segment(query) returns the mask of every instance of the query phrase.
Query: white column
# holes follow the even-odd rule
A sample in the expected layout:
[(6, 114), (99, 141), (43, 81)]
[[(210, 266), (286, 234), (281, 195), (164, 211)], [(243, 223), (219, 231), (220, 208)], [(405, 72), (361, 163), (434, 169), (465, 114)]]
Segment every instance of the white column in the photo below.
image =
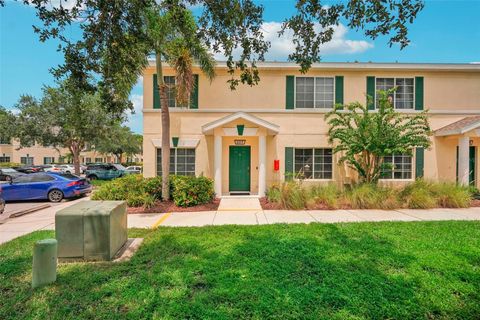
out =
[(222, 195), (222, 140), (222, 136), (220, 135), (215, 135), (214, 138), (214, 189), (217, 197), (221, 197)]
[(260, 134), (259, 139), (259, 166), (258, 175), (259, 173), (258, 182), (258, 193), (260, 197), (261, 197), (265, 196), (266, 186), (266, 136)]
[(469, 183), (469, 137), (460, 137), (459, 139), (458, 164), (458, 180), (459, 184), (464, 185), (468, 185)]

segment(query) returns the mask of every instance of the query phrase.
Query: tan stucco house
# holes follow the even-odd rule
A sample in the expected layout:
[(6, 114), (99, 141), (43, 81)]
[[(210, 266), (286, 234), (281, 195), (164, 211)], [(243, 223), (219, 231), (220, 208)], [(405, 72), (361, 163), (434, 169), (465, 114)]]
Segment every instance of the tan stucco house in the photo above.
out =
[[(16, 163), (26, 165), (43, 165), (55, 163), (64, 163), (71, 162), (70, 156), (70, 151), (66, 148), (45, 147), (40, 145), (33, 145), (35, 146), (21, 148), (20, 144), (17, 140), (11, 139), (0, 139), (0, 165), (3, 163)], [(116, 156), (109, 154), (103, 154), (93, 150), (83, 150), (80, 155), (80, 163), (85, 164), (97, 162), (110, 163), (117, 163), (118, 161)], [(142, 155), (141, 154), (123, 158), (128, 162), (142, 162)]]
[[(396, 154), (388, 158), (396, 167), (382, 182), (390, 184), (407, 183), (421, 176), (433, 180), (447, 180), (478, 185), (480, 132), (480, 64), (413, 64), (391, 63), (315, 63), (307, 74), (301, 74), (297, 65), (285, 62), (265, 62), (259, 64), (261, 81), (256, 87), (242, 86), (231, 92), (227, 83), (229, 76), (225, 63), (218, 62), (217, 77), (211, 82), (195, 68), (196, 87), (189, 106), (175, 106), (174, 91), (168, 93), (171, 116), (171, 172), (175, 174), (205, 175), (214, 179), (216, 195), (243, 193), (263, 195), (270, 184), (284, 180), (287, 173), (302, 173), (306, 183), (349, 183), (355, 180), (355, 174), (344, 165), (339, 166), (327, 140), (328, 127), (323, 116), (337, 103), (366, 102), (366, 94), (374, 96), (376, 91), (397, 87), (393, 100), (395, 108), (402, 112), (413, 113), (428, 109), (431, 128), (434, 132), (430, 150), (415, 150), (412, 156)], [(149, 177), (161, 174), (161, 114), (158, 94), (153, 89), (156, 79), (154, 62), (144, 71), (144, 140), (144, 175)], [(167, 83), (174, 83), (173, 70), (166, 67), (165, 78)], [(375, 109), (374, 103), (369, 108)]]

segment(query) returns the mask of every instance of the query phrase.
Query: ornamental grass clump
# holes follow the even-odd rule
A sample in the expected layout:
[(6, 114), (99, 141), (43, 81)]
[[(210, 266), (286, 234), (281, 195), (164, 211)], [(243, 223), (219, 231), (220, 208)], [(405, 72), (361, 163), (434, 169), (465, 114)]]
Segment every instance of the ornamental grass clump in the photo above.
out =
[(464, 208), (469, 207), (472, 199), (472, 194), (468, 187), (463, 187), (453, 183), (445, 182), (440, 183), (432, 185), (432, 191), (436, 198), (439, 207), (450, 208)]
[(281, 193), (280, 188), (281, 186), (277, 184), (275, 184), (268, 188), (266, 192), (266, 196), (269, 202), (276, 203), (281, 203)]
[(408, 208), (413, 209), (428, 209), (438, 207), (437, 199), (433, 191), (434, 184), (430, 182), (421, 179), (417, 179), (415, 182), (404, 187), (401, 191), (399, 195), (400, 200), (403, 205)]
[(290, 181), (282, 184), (280, 190), (280, 197), (281, 201), (280, 202), (284, 208), (289, 209), (295, 210), (304, 209), (306, 206), (308, 192), (305, 189), (300, 182), (294, 181)]
[(309, 198), (307, 202), (307, 207), (315, 207), (320, 204), (324, 206), (329, 209), (338, 209), (340, 200), (341, 192), (337, 186), (333, 184), (326, 184), (328, 185), (313, 186), (310, 188), (308, 196)]
[(362, 184), (355, 186), (350, 190), (345, 193), (345, 200), (347, 205), (354, 209), (386, 209), (386, 210), (399, 208), (401, 206), (398, 200), (397, 193), (395, 189), (385, 187), (381, 187), (373, 184)]

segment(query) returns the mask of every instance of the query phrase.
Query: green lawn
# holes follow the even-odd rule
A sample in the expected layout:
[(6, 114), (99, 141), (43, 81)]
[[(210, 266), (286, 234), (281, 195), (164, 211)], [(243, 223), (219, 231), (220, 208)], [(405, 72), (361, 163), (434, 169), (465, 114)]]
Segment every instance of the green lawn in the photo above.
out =
[(53, 236), (53, 232), (45, 231), (35, 233), (0, 246), (0, 319), (119, 319), (124, 318), (183, 319), (187, 318), (210, 319), (390, 319), (480, 319), (480, 222), (420, 222), (415, 223), (373, 223), (249, 226), (228, 226), (197, 228), (160, 228), (155, 231), (145, 230), (130, 230), (130, 236), (145, 236), (144, 245), (130, 262), (119, 264), (101, 263), (60, 265), (57, 284), (31, 291), (31, 245), (37, 240)]

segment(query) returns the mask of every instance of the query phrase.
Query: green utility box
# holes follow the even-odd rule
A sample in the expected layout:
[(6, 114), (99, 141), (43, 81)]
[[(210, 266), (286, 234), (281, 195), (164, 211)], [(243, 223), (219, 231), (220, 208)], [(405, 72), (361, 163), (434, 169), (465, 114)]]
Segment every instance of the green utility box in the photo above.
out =
[(81, 202), (61, 210), (56, 213), (55, 220), (55, 226), (56, 238), (58, 242), (58, 258), (63, 261), (74, 260), (111, 260), (119, 250), (127, 242), (127, 207), (125, 201), (81, 201)]

